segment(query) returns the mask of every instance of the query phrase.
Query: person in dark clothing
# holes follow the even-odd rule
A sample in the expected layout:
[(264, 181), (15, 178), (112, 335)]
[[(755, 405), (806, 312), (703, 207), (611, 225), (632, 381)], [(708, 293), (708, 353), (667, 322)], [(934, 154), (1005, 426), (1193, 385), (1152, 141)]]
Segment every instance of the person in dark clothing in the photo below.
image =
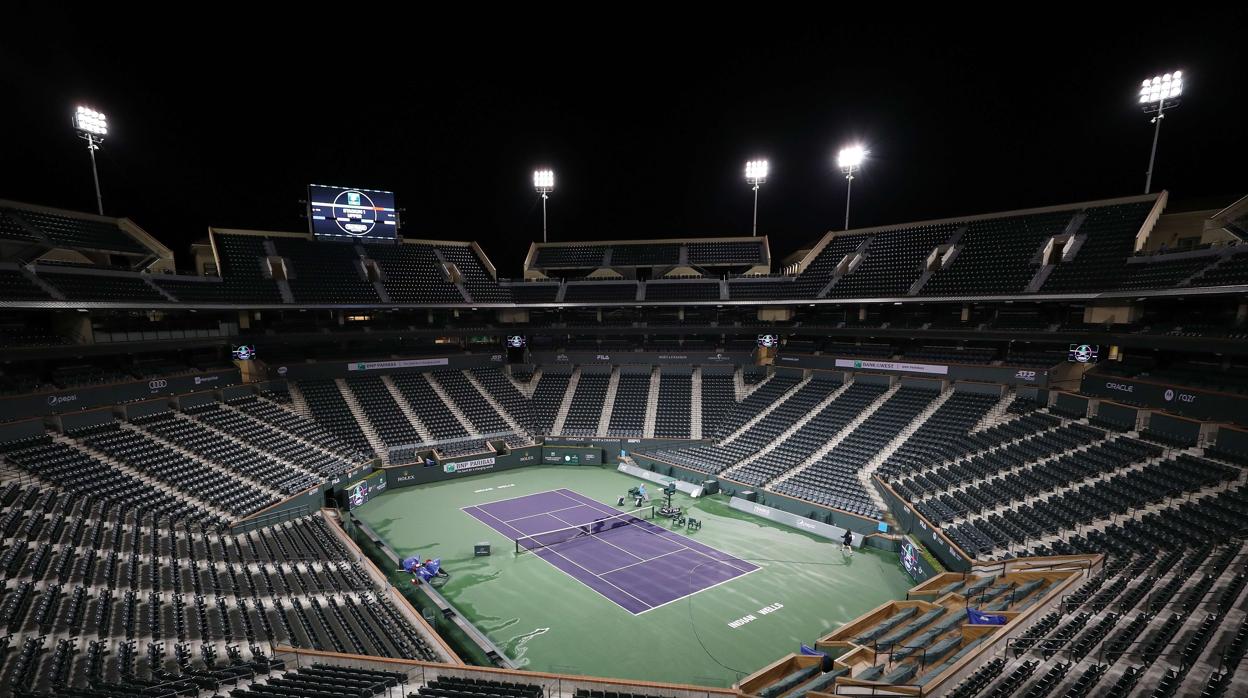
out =
[(852, 555), (853, 551), (852, 542), (853, 544), (853, 536), (851, 531), (846, 530), (842, 539), (843, 546), (842, 548), (842, 552)]

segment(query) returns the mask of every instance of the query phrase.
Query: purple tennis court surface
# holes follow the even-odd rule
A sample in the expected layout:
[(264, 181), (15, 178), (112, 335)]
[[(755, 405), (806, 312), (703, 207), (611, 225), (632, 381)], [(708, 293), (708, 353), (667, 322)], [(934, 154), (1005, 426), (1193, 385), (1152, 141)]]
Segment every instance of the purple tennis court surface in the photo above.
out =
[[(633, 614), (638, 614), (759, 570), (756, 566), (647, 521), (640, 520), (632, 524), (540, 548), (533, 553)], [(510, 539), (593, 522), (607, 516), (621, 514), (619, 510), (568, 489), (560, 489), (462, 508), (465, 512)]]

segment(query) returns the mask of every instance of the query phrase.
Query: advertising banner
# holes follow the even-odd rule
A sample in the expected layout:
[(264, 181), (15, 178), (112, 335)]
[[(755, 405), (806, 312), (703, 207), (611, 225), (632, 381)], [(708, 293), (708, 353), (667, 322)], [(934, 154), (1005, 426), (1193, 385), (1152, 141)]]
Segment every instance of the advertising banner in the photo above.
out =
[(949, 366), (943, 365), (911, 363), (885, 361), (876, 361), (856, 359), (836, 359), (835, 364), (837, 368), (847, 368), (861, 370), (871, 370), (944, 375), (948, 373)]
[(496, 457), (486, 457), (469, 460), (455, 461), (446, 462), (442, 464), (443, 472), (449, 474), (466, 474), (488, 470), (492, 469), (496, 463)]
[[(803, 517), (796, 514), (771, 507), (758, 504), (739, 497), (731, 497), (730, 502), (731, 508), (747, 513), (762, 517), (780, 524), (816, 535), (829, 540), (840, 541), (846, 529), (819, 521)], [(853, 533), (853, 546), (858, 547), (862, 546), (863, 538), (862, 533)]]
[(384, 468), (390, 487), (403, 487), (504, 470), (519, 467), (539, 464), (540, 460), (541, 447), (533, 446), (514, 450), (504, 455), (463, 459), (451, 459), (440, 464), (427, 465), (417, 464)]
[(1180, 386), (1088, 373), (1083, 376), (1080, 389), (1081, 393), (1154, 409), (1159, 409), (1195, 419), (1243, 424), (1248, 423), (1248, 397), (1210, 391), (1196, 390)]
[(800, 369), (818, 369), (823, 370), (838, 369), (859, 372), (874, 372), (904, 375), (942, 376), (948, 379), (987, 382), (1021, 386), (1047, 386), (1050, 372), (1044, 369), (965, 364), (935, 364), (880, 360), (874, 360), (803, 354), (781, 354), (776, 359), (776, 365)]
[(619, 472), (653, 482), (663, 487), (673, 483), (677, 490), (693, 498), (701, 497), (703, 490), (702, 486), (680, 480), (621, 462), (616, 468)]
[(383, 361), (361, 362), (355, 362), (347, 364), (347, 371), (360, 371), (388, 370), (421, 367), (444, 366), (450, 365), (448, 357)]
[(699, 365), (730, 365), (753, 364), (753, 354), (749, 352), (674, 351), (670, 352), (581, 352), (577, 351), (561, 352), (539, 351), (531, 353), (533, 363), (550, 365), (555, 364), (583, 365), (588, 364), (641, 364), (664, 365), (668, 364)]
[(339, 361), (281, 364), (270, 363), (267, 367), (269, 379), (279, 381), (346, 377), (369, 372), (385, 373), (390, 372), (431, 370), (437, 368), (461, 370), (487, 366), (501, 366), (506, 364), (506, 352), (500, 351), (495, 353), (453, 354), (441, 356), (394, 360), (360, 360), (344, 363)]
[(572, 446), (544, 446), (542, 450), (542, 463), (550, 465), (603, 465), (603, 448)]
[(0, 400), (0, 420), (11, 420), (76, 412), (88, 409), (218, 388), (240, 383), (240, 375), (237, 368), (226, 370), (100, 386), (93, 386), (32, 395), (17, 396)]
[(905, 502), (888, 488), (880, 485), (876, 476), (876, 486), (887, 506), (897, 520), (898, 530), (913, 536), (920, 542), (949, 570), (964, 571), (970, 568), (970, 561), (936, 528), (928, 524)]

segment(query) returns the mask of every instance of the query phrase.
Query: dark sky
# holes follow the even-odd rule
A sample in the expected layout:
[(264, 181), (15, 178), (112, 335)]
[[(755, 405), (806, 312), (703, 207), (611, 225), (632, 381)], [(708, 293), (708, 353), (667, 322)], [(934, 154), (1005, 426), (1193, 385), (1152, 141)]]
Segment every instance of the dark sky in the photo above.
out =
[(181, 254), (209, 225), (301, 231), (303, 186), (312, 181), (396, 190), (408, 237), (479, 240), (504, 276), (517, 276), (528, 241), (540, 238), (540, 204), (530, 185), (537, 164), (556, 168), (558, 187), (549, 204), (552, 240), (749, 235), (751, 199), (742, 164), (755, 155), (770, 158), (772, 175), (761, 192), (760, 223), (778, 257), (841, 225), (846, 184), (832, 162), (838, 146), (860, 138), (873, 153), (854, 188), (854, 227), (1142, 193), (1152, 127), (1134, 102), (1140, 79), (1178, 68), (1188, 77), (1187, 98), (1164, 124), (1154, 188), (1169, 188), (1177, 205), (1223, 204), (1248, 192), (1248, 52), (1241, 38), (1248, 12), (1139, 14), (1133, 18), (1056, 14), (1050, 23), (1010, 14), (960, 19), (824, 16), (793, 10), (778, 20), (701, 16), (683, 25), (665, 11), (640, 25), (598, 9), (560, 17), (552, 7), (537, 26), (517, 17), (479, 17), (390, 16), (375, 5), (322, 14), (309, 21), (214, 5), (213, 19), (167, 10), (160, 16), (119, 16), (110, 8), (84, 22), (67, 10), (36, 10), (32, 3), (13, 10), (0, 49), (0, 197), (92, 211), (93, 193), (85, 147), (68, 126), (72, 106), (84, 101), (108, 113), (113, 129), (99, 156), (106, 214), (130, 216)]

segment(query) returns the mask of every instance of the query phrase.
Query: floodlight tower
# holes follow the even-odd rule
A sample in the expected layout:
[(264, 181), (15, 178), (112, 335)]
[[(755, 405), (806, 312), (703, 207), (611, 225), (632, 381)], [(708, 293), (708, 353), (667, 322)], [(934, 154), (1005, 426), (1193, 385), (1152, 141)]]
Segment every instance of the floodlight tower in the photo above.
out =
[(99, 215), (103, 215), (102, 198), (96, 164), (95, 152), (99, 147), (108, 131), (107, 118), (103, 113), (85, 106), (79, 105), (74, 113), (72, 123), (79, 137), (87, 141), (90, 154)]
[(757, 227), (758, 193), (761, 184), (765, 182), (769, 172), (769, 164), (767, 160), (753, 160), (747, 162), (745, 168), (745, 176), (747, 180), (752, 186), (754, 194), (754, 201), (752, 235), (757, 237)]
[(861, 144), (855, 144), (839, 150), (837, 162), (841, 172), (846, 175), (847, 183), (847, 188), (845, 222), (845, 230), (849, 230), (850, 197), (852, 190), (852, 182), (854, 175), (860, 168), (868, 152)]
[(1151, 193), (1151, 183), (1161, 124), (1165, 114), (1165, 110), (1178, 106), (1183, 87), (1183, 79), (1181, 70), (1144, 80), (1139, 92), (1138, 101), (1146, 114), (1155, 114), (1151, 122), (1156, 124), (1146, 179), (1145, 193)]
[(548, 196), (554, 189), (554, 170), (546, 169), (535, 171), (533, 177), (535, 190), (540, 194), (542, 199), (543, 221), (543, 242), (547, 242), (547, 218), (546, 203)]

